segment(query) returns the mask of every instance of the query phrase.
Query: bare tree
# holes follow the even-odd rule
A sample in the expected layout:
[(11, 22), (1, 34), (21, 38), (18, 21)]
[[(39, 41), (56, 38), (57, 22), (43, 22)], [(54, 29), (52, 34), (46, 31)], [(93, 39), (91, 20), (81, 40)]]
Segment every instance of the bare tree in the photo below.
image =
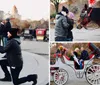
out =
[(56, 11), (56, 13), (58, 13), (59, 3), (63, 0), (49, 0), (54, 4)]

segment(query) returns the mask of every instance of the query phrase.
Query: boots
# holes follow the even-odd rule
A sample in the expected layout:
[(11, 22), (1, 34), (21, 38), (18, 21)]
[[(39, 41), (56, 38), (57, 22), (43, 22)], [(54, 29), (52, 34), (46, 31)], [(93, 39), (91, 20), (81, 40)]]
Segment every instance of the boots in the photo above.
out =
[(28, 82), (33, 81), (33, 84), (31, 85), (36, 85), (37, 83), (37, 75), (35, 74), (33, 75), (29, 75), (27, 76)]
[(11, 77), (9, 73), (8, 75), (5, 75), (5, 77), (1, 79), (0, 80), (1, 81), (6, 81), (10, 82), (11, 81)]

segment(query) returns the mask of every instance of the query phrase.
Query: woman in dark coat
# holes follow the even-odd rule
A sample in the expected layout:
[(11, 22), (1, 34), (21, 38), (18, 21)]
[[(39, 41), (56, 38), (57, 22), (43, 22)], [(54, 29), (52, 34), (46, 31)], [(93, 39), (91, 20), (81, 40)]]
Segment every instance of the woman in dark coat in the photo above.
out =
[(68, 33), (67, 37), (68, 41), (73, 41), (73, 35), (72, 30), (74, 26), (74, 14), (71, 12), (69, 12), (68, 19), (69, 26), (68, 29)]
[[(27, 82), (33, 81), (33, 84), (31, 85), (36, 85), (37, 81), (37, 75), (36, 74), (32, 75), (29, 75), (25, 77), (19, 79), (18, 76), (19, 78), (20, 71), (21, 71), (23, 66), (23, 62), (21, 50), (20, 43), (20, 42), (15, 38), (19, 36), (17, 36), (18, 29), (12, 29), (7, 33), (8, 35), (7, 34), (8, 38), (8, 42), (6, 46), (4, 46), (6, 47), (0, 46), (0, 52), (2, 53), (6, 53), (7, 59), (3, 60), (0, 62), (2, 68), (3, 67), (4, 67), (3, 72), (4, 70), (4, 73), (9, 75), (9, 72), (7, 70), (7, 66), (10, 66), (10, 69), (13, 82), (14, 85), (19, 85), (20, 84), (29, 81)], [(6, 78), (2, 79), (1, 80), (1, 81), (6, 80), (8, 79)], [(8, 80), (10, 80), (9, 77)]]
[(72, 32), (74, 21), (73, 19), (69, 19), (69, 24), (68, 33), (67, 40), (69, 41), (73, 41), (73, 33)]

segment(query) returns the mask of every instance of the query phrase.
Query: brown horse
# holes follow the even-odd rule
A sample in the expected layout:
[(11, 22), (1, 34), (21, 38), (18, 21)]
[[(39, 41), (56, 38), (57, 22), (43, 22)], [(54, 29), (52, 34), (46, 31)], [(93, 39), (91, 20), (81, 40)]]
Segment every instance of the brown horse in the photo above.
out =
[(87, 29), (87, 27), (86, 27), (89, 22), (91, 21), (95, 22), (100, 28), (100, 8), (88, 8), (87, 13), (87, 14), (82, 17), (80, 15), (80, 19), (78, 20), (79, 24), (77, 27), (79, 29), (81, 29), (83, 27)]

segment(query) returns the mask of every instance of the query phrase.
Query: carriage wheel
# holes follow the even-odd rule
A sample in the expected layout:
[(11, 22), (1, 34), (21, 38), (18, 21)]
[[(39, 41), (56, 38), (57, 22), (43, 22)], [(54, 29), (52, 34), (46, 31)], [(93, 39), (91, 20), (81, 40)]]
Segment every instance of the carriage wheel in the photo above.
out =
[(94, 85), (100, 85), (100, 65), (98, 64), (96, 65), (91, 65), (91, 66), (87, 68), (85, 78), (86, 76), (86, 80), (87, 80), (89, 84)]
[(54, 80), (55, 84), (60, 85), (64, 85), (68, 80), (69, 76), (67, 71), (63, 69), (58, 69), (60, 70), (56, 70), (54, 74)]

